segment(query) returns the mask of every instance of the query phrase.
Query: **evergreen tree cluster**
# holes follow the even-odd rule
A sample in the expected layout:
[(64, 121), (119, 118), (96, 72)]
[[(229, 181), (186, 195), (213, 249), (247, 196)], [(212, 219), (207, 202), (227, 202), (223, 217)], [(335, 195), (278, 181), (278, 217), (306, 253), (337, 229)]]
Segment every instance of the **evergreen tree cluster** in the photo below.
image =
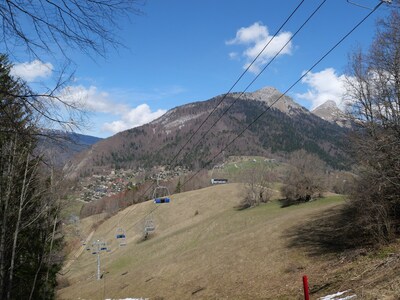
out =
[(58, 218), (59, 206), (54, 190), (54, 176), (48, 175), (49, 170), (43, 163), (41, 157), (35, 152), (37, 137), (40, 133), (36, 125), (38, 120), (35, 112), (30, 109), (26, 102), (25, 95), (29, 94), (29, 89), (25, 83), (12, 77), (10, 73), (11, 66), (6, 55), (0, 55), (0, 299), (53, 299), (56, 282), (56, 275), (60, 268), (61, 260), (57, 253), (61, 247), (61, 238), (58, 232), (60, 223)]

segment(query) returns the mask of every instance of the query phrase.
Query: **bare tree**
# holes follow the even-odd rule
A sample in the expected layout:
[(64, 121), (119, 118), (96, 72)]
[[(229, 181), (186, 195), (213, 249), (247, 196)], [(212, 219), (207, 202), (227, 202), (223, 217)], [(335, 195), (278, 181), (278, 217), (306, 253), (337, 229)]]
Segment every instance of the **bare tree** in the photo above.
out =
[[(40, 60), (50, 54), (60, 61), (60, 57), (64, 57), (65, 63), (61, 63), (56, 80), (49, 88), (45, 86), (39, 91), (32, 91), (32, 89), (18, 89), (19, 95), (12, 90), (2, 88), (1, 93), (9, 93), (12, 98), (17, 97), (39, 117), (43, 127), (60, 129), (66, 131), (76, 131), (85, 124), (84, 99), (66, 99), (62, 92), (73, 76), (73, 72), (68, 71), (70, 59), (68, 51), (72, 49), (76, 49), (89, 55), (96, 54), (104, 57), (110, 47), (121, 47), (120, 39), (117, 34), (119, 24), (133, 14), (141, 14), (140, 6), (144, 4), (144, 0), (109, 0), (59, 1), (37, 0), (30, 1), (16, 0), (7, 0), (0, 4), (0, 17), (1, 21), (0, 30), (0, 51), (13, 56), (17, 49), (29, 54)], [(37, 133), (56, 140), (65, 139), (65, 135), (47, 134), (43, 131)]]
[(315, 197), (319, 197), (325, 190), (325, 163), (315, 155), (308, 153), (304, 150), (299, 150), (292, 153), (288, 162), (289, 165), (284, 184), (281, 189), (282, 196), (284, 196), (288, 203), (295, 203), (308, 201)]
[(271, 176), (271, 171), (269, 167), (265, 165), (260, 165), (258, 164), (251, 168), (243, 170), (239, 176), (238, 180), (245, 183), (245, 187), (244, 192), (243, 199), (238, 208), (243, 209), (253, 207), (266, 202), (270, 201), (272, 195), (272, 191), (270, 187), (272, 179)]
[(350, 198), (349, 208), (355, 212), (353, 220), (354, 226), (359, 228), (375, 241), (389, 241), (399, 234), (400, 216), (400, 79), (400, 11), (393, 10), (388, 18), (379, 22), (375, 38), (368, 52), (358, 50), (351, 56), (347, 82), (349, 102), (348, 116), (355, 122), (355, 132), (352, 138), (355, 153), (360, 165), (360, 171), (356, 186)]
[(12, 53), (11, 49), (22, 46), (30, 53), (39, 58), (42, 53), (54, 53), (54, 49), (67, 57), (66, 49), (76, 48), (87, 53), (94, 52), (104, 56), (108, 46), (120, 46), (115, 30), (121, 20), (126, 18), (131, 14), (141, 14), (139, 7), (143, 4), (144, 0), (85, 0), (59, 1), (37, 0), (30, 1), (16, 0), (7, 0), (0, 4), (1, 32), (0, 40), (8, 53)]

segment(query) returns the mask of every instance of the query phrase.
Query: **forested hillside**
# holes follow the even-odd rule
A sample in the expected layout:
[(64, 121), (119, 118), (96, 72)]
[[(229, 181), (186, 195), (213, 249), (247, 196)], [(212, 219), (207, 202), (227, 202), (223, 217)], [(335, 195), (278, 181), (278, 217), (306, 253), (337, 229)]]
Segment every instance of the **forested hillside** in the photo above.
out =
[[(297, 104), (289, 98), (285, 96), (279, 107), (268, 109), (271, 102), (281, 94), (276, 89), (267, 88), (268, 93), (249, 93), (238, 99), (237, 94), (229, 94), (219, 107), (201, 128), (194, 138), (184, 148), (182, 152), (174, 161), (173, 165), (183, 165), (191, 169), (197, 169), (205, 166), (208, 161), (224, 149), (227, 144), (234, 139), (265, 110), (269, 110), (252, 125), (228, 148), (215, 161), (221, 161), (226, 157), (233, 155), (256, 155), (280, 157), (299, 149), (305, 149), (309, 152), (315, 154), (334, 168), (345, 168), (349, 166), (350, 160), (345, 150), (344, 139), (348, 130), (323, 120)], [(148, 124), (119, 133), (96, 144), (79, 155), (68, 164), (66, 170), (73, 176), (84, 176), (105, 168), (135, 168), (140, 167), (147, 168), (159, 165), (167, 165), (174, 157), (221, 99), (222, 95), (206, 101), (193, 103), (172, 109), (163, 116)], [(224, 113), (227, 108), (232, 105), (230, 111)], [(222, 116), (220, 120), (216, 123), (218, 116)]]

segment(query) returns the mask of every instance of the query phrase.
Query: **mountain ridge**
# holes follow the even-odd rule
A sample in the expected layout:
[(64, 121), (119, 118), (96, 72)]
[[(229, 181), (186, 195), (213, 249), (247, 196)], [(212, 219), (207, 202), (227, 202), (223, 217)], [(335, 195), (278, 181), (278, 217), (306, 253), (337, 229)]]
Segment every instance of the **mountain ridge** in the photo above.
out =
[[(299, 149), (304, 148), (309, 152), (314, 153), (334, 167), (344, 167), (347, 159), (345, 152), (344, 141), (346, 130), (336, 125), (323, 120), (295, 102), (289, 96), (284, 96), (274, 88), (269, 87), (250, 93), (244, 93), (243, 98), (237, 99), (238, 93), (228, 94), (220, 105), (184, 149), (182, 155), (178, 157), (177, 162), (192, 169), (198, 169), (205, 165), (207, 161), (213, 157), (235, 138), (236, 142), (224, 152), (224, 157), (232, 155), (243, 155), (282, 156)], [(79, 154), (66, 165), (65, 169), (71, 176), (81, 176), (99, 171), (106, 168), (148, 168), (165, 165), (169, 162), (221, 100), (222, 94), (208, 100), (191, 103), (173, 108), (157, 119), (147, 124), (124, 131), (93, 145), (90, 149)], [(258, 117), (262, 111), (269, 111), (239, 137), (238, 134)], [(201, 147), (192, 148), (220, 116), (221, 118), (200, 143)], [(281, 98), (274, 106), (270, 106), (277, 98)], [(233, 105), (227, 114), (225, 111), (230, 105)], [(222, 161), (223, 157), (217, 159)]]

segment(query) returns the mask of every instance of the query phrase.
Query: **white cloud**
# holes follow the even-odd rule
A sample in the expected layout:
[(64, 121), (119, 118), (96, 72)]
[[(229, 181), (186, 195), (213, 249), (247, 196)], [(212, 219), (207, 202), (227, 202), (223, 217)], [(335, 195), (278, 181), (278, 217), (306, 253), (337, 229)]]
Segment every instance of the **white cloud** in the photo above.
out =
[(236, 52), (231, 52), (228, 54), (231, 60), (232, 58), (233, 60), (238, 59), (238, 55), (240, 55)]
[(66, 102), (79, 105), (89, 112), (109, 114), (119, 117), (119, 120), (103, 123), (102, 129), (106, 131), (114, 134), (121, 131), (145, 124), (163, 115), (167, 111), (160, 109), (153, 112), (147, 104), (141, 104), (136, 107), (132, 107), (126, 104), (115, 102), (108, 93), (99, 91), (94, 85), (87, 88), (83, 86), (69, 86), (63, 90), (60, 96)]
[[(245, 45), (246, 47), (242, 54), (246, 61), (244, 68), (247, 68), (249, 65), (268, 43), (266, 48), (251, 67), (249, 71), (256, 73), (260, 71), (261, 67), (267, 63), (272, 58), (283, 48), (279, 55), (288, 55), (292, 53), (292, 41), (288, 42), (292, 36), (292, 32), (283, 32), (279, 34), (272, 40), (273, 36), (269, 34), (267, 26), (264, 26), (261, 22), (257, 22), (248, 27), (243, 27), (238, 30), (235, 38), (226, 42), (227, 45)], [(232, 51), (229, 55), (232, 59)], [(288, 44), (284, 47), (284, 46), (287, 42)]]
[(110, 132), (114, 133), (142, 125), (148, 123), (164, 114), (167, 111), (159, 109), (153, 113), (150, 108), (147, 104), (142, 104), (134, 108), (130, 109), (125, 113), (121, 115), (122, 119), (117, 121), (110, 122), (103, 125), (103, 129)]
[(31, 82), (39, 78), (46, 78), (50, 76), (51, 76), (53, 69), (53, 65), (50, 63), (44, 63), (38, 60), (35, 60), (31, 62), (26, 62), (14, 65), (11, 70), (11, 75), (14, 76), (19, 77), (27, 81), (27, 82)]
[(105, 92), (98, 91), (97, 87), (91, 86), (88, 88), (80, 85), (78, 86), (68, 86), (62, 91), (61, 96), (62, 100), (72, 104), (76, 104), (81, 107), (85, 110), (92, 112), (110, 113), (116, 115), (122, 114), (126, 111), (127, 107), (126, 105), (113, 102), (109, 94)]
[(334, 100), (339, 107), (343, 107), (343, 100), (345, 92), (345, 87), (344, 83), (345, 75), (337, 75), (336, 71), (332, 68), (328, 68), (324, 70), (316, 73), (311, 72), (302, 79), (302, 83), (306, 84), (310, 87), (307, 92), (302, 94), (297, 94), (296, 96), (301, 99), (304, 99), (311, 102), (311, 109), (313, 109), (324, 103), (328, 100)]
[(227, 42), (228, 45), (233, 44), (251, 44), (255, 41), (258, 41), (264, 39), (264, 38), (269, 36), (267, 27), (263, 25), (262, 24), (261, 22), (257, 22), (252, 25), (248, 27), (243, 27), (238, 30), (235, 38)]

